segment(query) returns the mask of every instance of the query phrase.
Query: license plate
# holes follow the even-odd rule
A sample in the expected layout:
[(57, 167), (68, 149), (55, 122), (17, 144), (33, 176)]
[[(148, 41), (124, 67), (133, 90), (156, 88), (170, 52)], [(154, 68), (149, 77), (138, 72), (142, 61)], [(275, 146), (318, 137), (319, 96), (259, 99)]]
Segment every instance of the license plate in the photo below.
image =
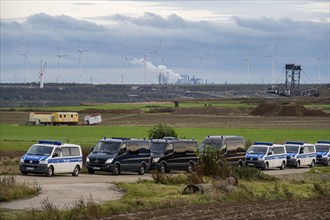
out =
[(93, 167), (94, 170), (100, 170), (100, 167)]
[(254, 166), (254, 164), (252, 163), (247, 163), (248, 166)]
[(25, 169), (30, 170), (34, 170), (34, 168), (32, 167), (28, 167)]

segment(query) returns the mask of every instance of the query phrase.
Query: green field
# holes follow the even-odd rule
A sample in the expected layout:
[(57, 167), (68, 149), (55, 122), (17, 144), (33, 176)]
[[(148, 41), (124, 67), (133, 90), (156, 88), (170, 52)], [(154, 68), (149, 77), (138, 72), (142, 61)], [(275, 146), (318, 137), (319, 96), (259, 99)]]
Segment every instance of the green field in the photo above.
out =
[[(53, 140), (57, 140), (68, 143), (80, 144), (83, 147), (92, 147), (100, 139), (104, 137), (119, 137), (142, 138), (148, 138), (148, 131), (151, 127), (137, 126), (74, 126), (70, 127), (64, 126), (60, 127), (44, 126), (22, 126), (2, 124), (0, 126), (0, 151), (9, 151), (26, 150), (34, 143), (41, 139)], [(314, 143), (318, 140), (328, 140), (330, 136), (330, 130), (328, 129), (309, 130), (305, 129), (266, 129), (244, 128), (234, 129), (236, 128), (175, 128), (179, 138), (194, 139), (200, 142), (208, 135), (242, 135), (246, 140), (247, 144), (250, 144), (255, 141), (269, 141), (278, 143), (282, 143), (288, 140), (296, 140)]]

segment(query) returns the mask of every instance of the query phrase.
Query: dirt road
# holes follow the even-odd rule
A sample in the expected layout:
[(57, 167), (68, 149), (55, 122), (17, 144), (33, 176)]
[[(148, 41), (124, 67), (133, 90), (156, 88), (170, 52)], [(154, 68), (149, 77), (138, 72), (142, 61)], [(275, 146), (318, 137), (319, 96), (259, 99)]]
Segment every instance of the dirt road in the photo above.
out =
[(38, 209), (42, 207), (42, 203), (46, 199), (59, 208), (71, 207), (80, 200), (88, 201), (91, 199), (96, 203), (103, 203), (107, 201), (119, 199), (124, 193), (113, 184), (115, 182), (134, 182), (140, 179), (151, 179), (151, 175), (149, 174), (142, 176), (135, 174), (127, 174), (124, 175), (114, 176), (108, 174), (94, 175), (81, 174), (77, 177), (72, 177), (70, 174), (66, 175), (58, 175), (49, 178), (44, 176), (37, 175), (21, 176), (16, 176), (16, 180), (19, 182), (24, 182), (33, 185), (37, 184), (42, 187), (41, 193), (37, 196), (32, 198), (7, 202), (1, 202), (0, 207), (8, 209)]

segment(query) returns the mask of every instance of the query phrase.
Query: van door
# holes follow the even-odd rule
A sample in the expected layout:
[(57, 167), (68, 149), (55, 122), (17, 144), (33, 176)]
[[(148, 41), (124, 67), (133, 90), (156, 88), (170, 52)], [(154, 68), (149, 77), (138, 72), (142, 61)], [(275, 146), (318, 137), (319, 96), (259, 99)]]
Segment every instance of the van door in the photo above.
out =
[(164, 157), (167, 164), (167, 169), (171, 170), (172, 169), (179, 169), (177, 168), (178, 166), (178, 158), (176, 158), (174, 151), (174, 147), (173, 143), (171, 143), (166, 146), (165, 153)]
[(50, 160), (48, 160), (49, 164), (48, 166), (53, 166), (54, 168), (54, 173), (61, 173), (62, 171), (62, 163), (63, 163), (61, 151), (60, 147), (56, 147), (52, 155)]

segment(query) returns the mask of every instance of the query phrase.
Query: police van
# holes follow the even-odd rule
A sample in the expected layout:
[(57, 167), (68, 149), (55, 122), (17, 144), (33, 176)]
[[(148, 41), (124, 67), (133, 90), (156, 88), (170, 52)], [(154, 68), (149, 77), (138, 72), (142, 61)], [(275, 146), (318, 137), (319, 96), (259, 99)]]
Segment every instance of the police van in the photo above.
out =
[(23, 175), (27, 175), (28, 173), (45, 174), (49, 177), (54, 175), (56, 173), (72, 173), (73, 176), (78, 176), (80, 172), (82, 165), (82, 153), (80, 145), (70, 144), (63, 144), (59, 141), (40, 140), (38, 144), (32, 145), (25, 154), (21, 157), (19, 165), (20, 170)]
[(245, 140), (243, 137), (239, 136), (206, 136), (202, 142), (199, 147), (199, 151), (202, 152), (205, 148), (210, 147), (220, 151), (220, 155), (225, 158), (227, 163), (234, 166), (242, 167), (244, 163), (246, 153), (245, 144)]
[(142, 139), (135, 139), (114, 137), (107, 139), (105, 136), (104, 139), (99, 140), (86, 159), (86, 163), (87, 169), (89, 174), (93, 174), (96, 171), (105, 171), (112, 172), (113, 175), (118, 175), (123, 171), (134, 172), (138, 172), (138, 174), (143, 175), (150, 167), (151, 159), (150, 154), (149, 141)]
[(330, 163), (330, 141), (317, 141), (316, 145), (315, 143), (316, 151), (316, 156), (317, 154), (316, 163), (319, 164), (323, 164), (321, 165), (328, 166)]
[(315, 145), (302, 142), (292, 141), (288, 141), (284, 144), (287, 152), (287, 165), (289, 166), (293, 166), (297, 168), (301, 167), (302, 166), (307, 166), (314, 167), (316, 163), (316, 150)]
[(246, 166), (253, 167), (261, 168), (264, 170), (266, 170), (270, 168), (279, 168), (282, 170), (284, 169), (287, 162), (286, 156), (286, 150), (284, 146), (284, 145), (275, 144), (268, 142), (255, 142), (255, 144), (250, 146), (247, 151), (246, 156)]
[(152, 168), (156, 169), (160, 172), (164, 173), (172, 170), (181, 171), (185, 171), (188, 173), (194, 172), (193, 171), (198, 162), (198, 158), (197, 154), (198, 148), (197, 142), (193, 140), (188, 140), (166, 137), (162, 139), (155, 139), (150, 141), (150, 148), (152, 160)]

